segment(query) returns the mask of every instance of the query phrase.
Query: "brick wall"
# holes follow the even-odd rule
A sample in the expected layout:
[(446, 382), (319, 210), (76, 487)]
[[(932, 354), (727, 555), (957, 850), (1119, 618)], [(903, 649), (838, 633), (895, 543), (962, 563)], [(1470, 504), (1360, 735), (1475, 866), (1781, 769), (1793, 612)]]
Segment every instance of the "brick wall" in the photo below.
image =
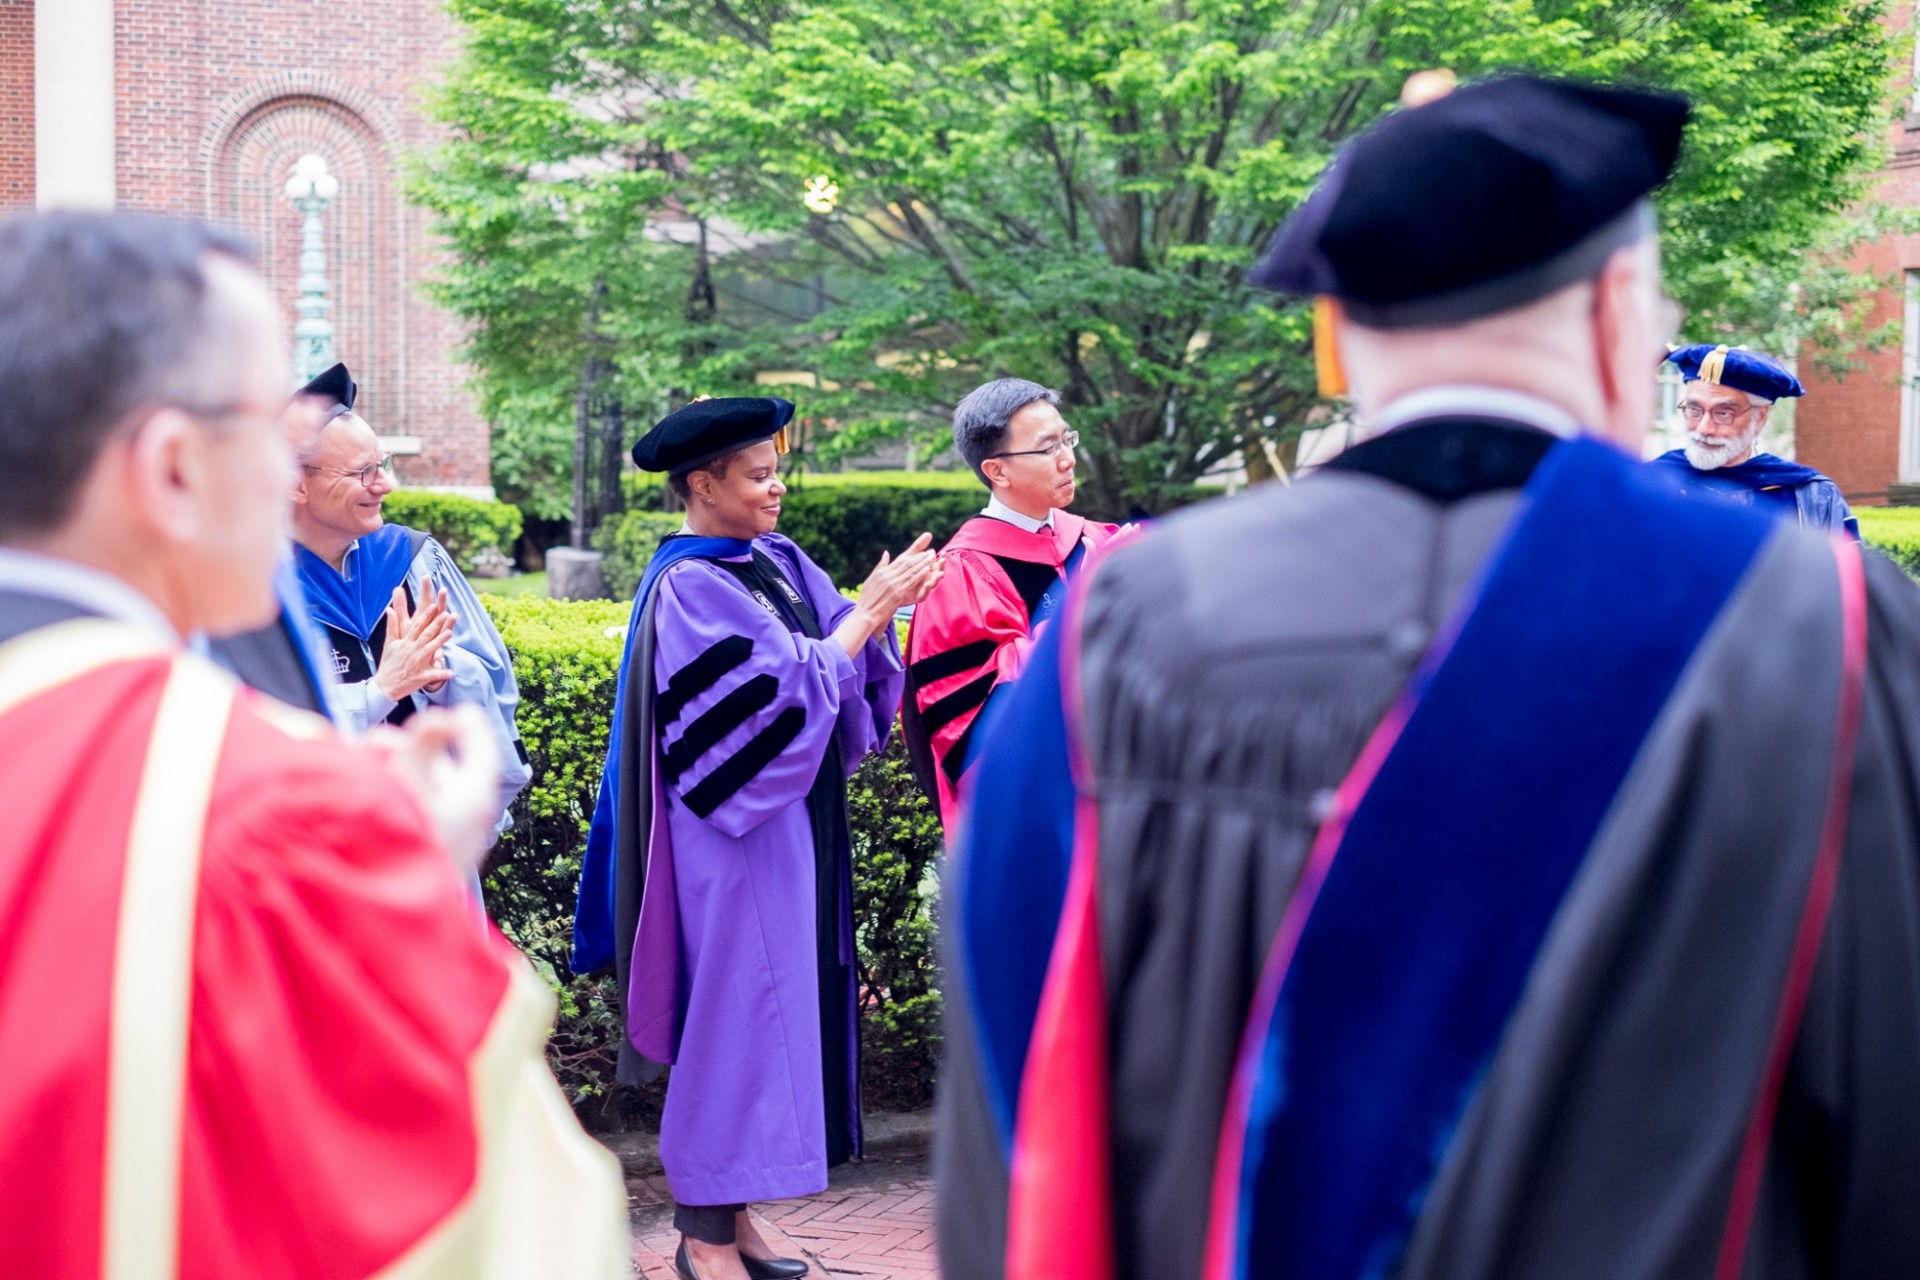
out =
[(35, 194), (35, 75), (33, 22), (34, 0), (0, 0), (0, 210), (33, 206)]
[[(1797, 459), (1830, 475), (1855, 505), (1883, 505), (1890, 486), (1920, 478), (1900, 473), (1902, 349), (1906, 270), (1920, 270), (1920, 236), (1895, 236), (1867, 245), (1855, 255), (1853, 266), (1873, 271), (1888, 281), (1886, 287), (1862, 301), (1868, 325), (1892, 324), (1890, 345), (1879, 351), (1856, 350), (1844, 354), (1856, 366), (1837, 379), (1818, 368), (1818, 351), (1800, 352), (1799, 372), (1807, 393), (1796, 408), (1795, 447)], [(1891, 125), (1888, 138), (1890, 158), (1873, 199), (1903, 209), (1920, 209), (1920, 115), (1910, 114)], [(1887, 20), (1899, 26), (1899, 35), (1910, 41), (1912, 5), (1899, 5)], [(1920, 470), (1920, 449), (1910, 466)]]
[(116, 112), (118, 197), (122, 206), (211, 217), (240, 227), (260, 244), (268, 278), (294, 322), (301, 219), (280, 191), (295, 160), (310, 152), (324, 156), (342, 188), (325, 221), (336, 350), (362, 384), (362, 409), (377, 431), (421, 438), (422, 455), (401, 460), (401, 477), (412, 484), (483, 485), (488, 480), (488, 440), (453, 355), (461, 331), (420, 292), (435, 254), (425, 218), (402, 200), (403, 157), (433, 142), (436, 129), (419, 108), (421, 92), (451, 56), (453, 29), (437, 0), (136, 0), (116, 6)]
[[(1900, 476), (1901, 388), (1902, 365), (1901, 330), (1904, 308), (1904, 271), (1920, 268), (1920, 236), (1887, 237), (1858, 252), (1854, 264), (1890, 279), (1888, 287), (1864, 301), (1870, 326), (1894, 321), (1891, 345), (1879, 351), (1854, 351), (1847, 354), (1858, 366), (1837, 379), (1817, 368), (1812, 351), (1802, 352), (1799, 371), (1808, 393), (1796, 409), (1796, 458), (1830, 475), (1851, 500), (1870, 505), (1884, 504), (1889, 486), (1911, 477)], [(1901, 207), (1920, 208), (1920, 131), (1900, 130), (1895, 155), (1876, 198)]]

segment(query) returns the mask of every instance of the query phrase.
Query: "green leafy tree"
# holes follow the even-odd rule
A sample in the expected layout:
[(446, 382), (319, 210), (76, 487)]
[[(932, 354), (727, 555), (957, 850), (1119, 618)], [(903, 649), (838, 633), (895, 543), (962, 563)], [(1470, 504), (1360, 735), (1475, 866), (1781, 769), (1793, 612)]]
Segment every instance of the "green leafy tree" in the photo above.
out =
[[(1469, 78), (1512, 67), (1681, 89), (1697, 102), (1681, 170), (1661, 199), (1671, 288), (1697, 317), (1688, 332), (1786, 344), (1844, 321), (1835, 301), (1860, 282), (1815, 254), (1844, 246), (1846, 219), (1878, 159), (1894, 56), (1875, 0), (1092, 0), (454, 0), (469, 37), (465, 59), (439, 104), (455, 140), (430, 162), (420, 186), (455, 246), (443, 297), (478, 326), (473, 357), (507, 436), (565, 430), (530, 410), (577, 385), (589, 346), (656, 402), (690, 391), (738, 391), (764, 371), (806, 375), (802, 413), (836, 429), (812, 433), (826, 456), (906, 433), (937, 439), (953, 400), (981, 378), (1014, 372), (1061, 387), (1082, 434), (1092, 507), (1155, 504), (1258, 438), (1291, 439), (1324, 408), (1313, 392), (1306, 308), (1247, 288), (1245, 271), (1342, 142), (1392, 107), (1408, 74), (1441, 65)], [(802, 203), (816, 178), (838, 188), (835, 205)], [(504, 444), (503, 458), (533, 457), (535, 447)]]

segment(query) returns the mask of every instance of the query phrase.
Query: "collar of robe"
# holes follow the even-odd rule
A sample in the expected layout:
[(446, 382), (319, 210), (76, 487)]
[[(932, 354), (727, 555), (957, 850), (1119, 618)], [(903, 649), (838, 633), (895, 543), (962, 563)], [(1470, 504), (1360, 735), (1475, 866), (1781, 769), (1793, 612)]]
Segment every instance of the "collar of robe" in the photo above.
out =
[(312, 618), (321, 624), (366, 640), (372, 635), (390, 601), (393, 590), (405, 580), (415, 551), (410, 531), (404, 526), (389, 524), (357, 540), (350, 549), (345, 564), (352, 576), (336, 571), (328, 562), (303, 546), (294, 545), (294, 566)]

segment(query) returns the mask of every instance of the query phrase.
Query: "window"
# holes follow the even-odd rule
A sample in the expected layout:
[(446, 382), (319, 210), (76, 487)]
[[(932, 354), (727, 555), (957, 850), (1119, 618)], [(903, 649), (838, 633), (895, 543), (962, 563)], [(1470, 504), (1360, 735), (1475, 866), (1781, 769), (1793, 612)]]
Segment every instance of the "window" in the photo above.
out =
[(1657, 394), (1656, 415), (1643, 450), (1644, 456), (1651, 458), (1676, 448), (1684, 448), (1686, 443), (1685, 431), (1680, 424), (1678, 404), (1684, 381), (1678, 367), (1664, 360), (1658, 367), (1655, 376)]
[(1904, 276), (1903, 348), (1902, 358), (1899, 475), (1903, 483), (1920, 479), (1920, 384), (1920, 325), (1920, 270), (1906, 270)]

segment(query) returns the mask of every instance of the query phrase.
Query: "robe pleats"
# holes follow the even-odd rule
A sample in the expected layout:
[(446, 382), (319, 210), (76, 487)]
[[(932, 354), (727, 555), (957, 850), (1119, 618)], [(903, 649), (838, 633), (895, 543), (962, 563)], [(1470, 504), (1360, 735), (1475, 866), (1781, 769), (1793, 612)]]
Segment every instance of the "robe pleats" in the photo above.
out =
[(9, 1137), (8, 1174), (0, 1178), (0, 1249), (8, 1273), (41, 1277), (507, 1277), (556, 1266), (569, 1275), (625, 1275), (624, 1197), (616, 1163), (580, 1131), (542, 1059), (553, 999), (503, 937), (476, 928), (463, 885), (421, 811), (377, 764), (342, 745), (325, 722), (239, 688), (228, 675), (119, 623), (82, 618), (31, 629), (0, 646), (0, 769), (14, 819), (0, 845), (0, 885), (7, 903), (0, 971), (0, 1115)]

